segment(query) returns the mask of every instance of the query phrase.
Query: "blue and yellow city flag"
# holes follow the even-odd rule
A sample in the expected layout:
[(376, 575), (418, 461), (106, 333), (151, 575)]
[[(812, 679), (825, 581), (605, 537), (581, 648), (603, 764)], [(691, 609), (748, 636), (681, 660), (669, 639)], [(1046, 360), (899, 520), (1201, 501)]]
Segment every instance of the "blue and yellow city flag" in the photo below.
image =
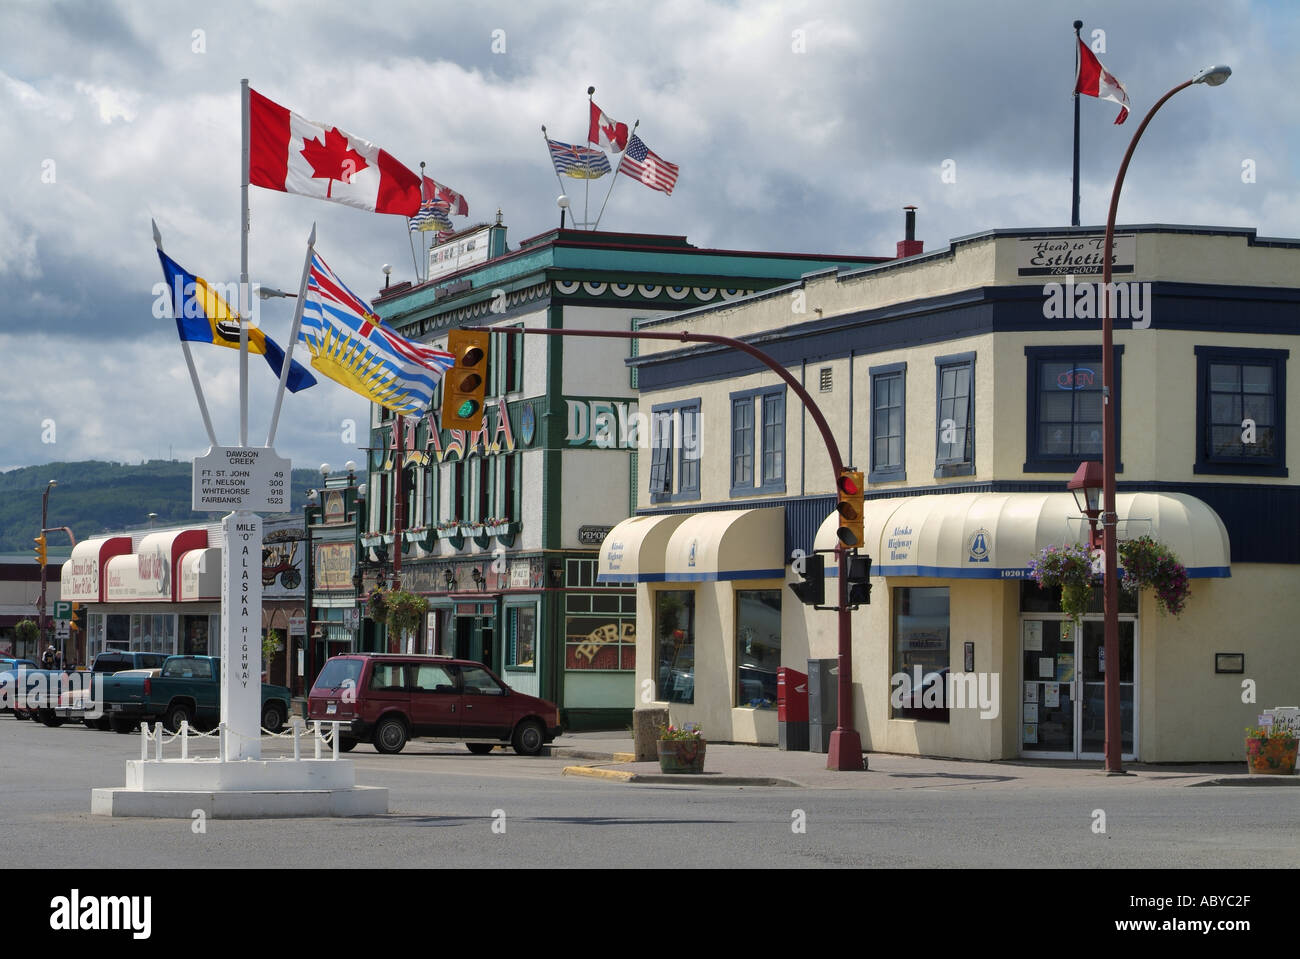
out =
[[(238, 312), (204, 279), (187, 271), (159, 249), (158, 253), (166, 281), (172, 296), (173, 313), (180, 338), (185, 341), (209, 343), (238, 350), (240, 346), (240, 325)], [(252, 326), (248, 332), (248, 351), (263, 355), (278, 379), (285, 359), (284, 350), (260, 329)], [(307, 368), (293, 361), (285, 388), (294, 393), (315, 385), (317, 381)]]

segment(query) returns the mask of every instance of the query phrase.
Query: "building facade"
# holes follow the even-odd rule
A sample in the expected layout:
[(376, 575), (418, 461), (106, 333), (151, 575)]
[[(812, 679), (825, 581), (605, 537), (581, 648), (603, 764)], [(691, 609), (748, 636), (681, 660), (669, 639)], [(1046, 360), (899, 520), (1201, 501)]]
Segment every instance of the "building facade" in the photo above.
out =
[[(868, 750), (978, 759), (1100, 757), (1103, 747), (1102, 691), (1105, 671), (1099, 594), (1079, 627), (1065, 621), (1057, 598), (1027, 580), (1029, 561), (1047, 545), (1087, 541), (1087, 528), (1065, 484), (1083, 460), (1101, 460), (1102, 396), (1097, 230), (992, 231), (952, 241), (946, 248), (864, 268), (826, 271), (738, 301), (643, 323), (749, 338), (777, 359), (812, 393), (839, 443), (843, 460), (866, 474), (865, 548), (874, 561), (871, 602), (852, 613), (854, 720)], [(1142, 225), (1120, 230), (1114, 252), (1119, 537), (1151, 536), (1176, 552), (1191, 576), (1191, 597), (1180, 617), (1161, 615), (1150, 591), (1121, 597), (1121, 689), (1125, 755), (1156, 762), (1240, 759), (1244, 730), (1264, 707), (1300, 702), (1300, 649), (1289, 634), (1300, 608), (1300, 485), (1289, 472), (1300, 442), (1300, 400), (1286, 389), (1291, 349), (1300, 334), (1300, 241), (1257, 238), (1251, 230)], [(637, 678), (680, 720), (700, 720), (712, 739), (776, 743), (775, 669), (837, 655), (836, 615), (803, 606), (790, 590), (801, 554), (835, 547), (835, 481), (824, 443), (797, 399), (777, 376), (743, 354), (709, 347), (645, 344), (635, 359), (642, 408), (653, 412), (654, 449), (639, 461), (637, 516), (616, 528), (602, 547), (600, 579), (637, 587)], [(836, 597), (833, 560), (828, 556), (827, 598)]]
[[(630, 721), (637, 658), (635, 590), (619, 584), (601, 584), (595, 576), (599, 545), (610, 529), (635, 511), (634, 465), (647, 442), (638, 409), (636, 374), (624, 363), (636, 350), (628, 339), (493, 335), (489, 359), (489, 397), (482, 430), (472, 434), (438, 428), (438, 396), (431, 415), (397, 418), (376, 406), (371, 423), (368, 520), (361, 536), (362, 595), (397, 575), (402, 587), (427, 597), (433, 608), (417, 649), (483, 661), (519, 691), (556, 701), (568, 728), (617, 728)], [(875, 258), (813, 256), (699, 249), (676, 237), (556, 230), (508, 249), (500, 222), (451, 241), (481, 244), (482, 260), (467, 263), (463, 251), (449, 258), (435, 246), (428, 281), (413, 288), (403, 284), (383, 292), (374, 305), (385, 321), (407, 336), (444, 347), (449, 329), (471, 326), (630, 331), (649, 316), (735, 299), (816, 270), (878, 262)], [(395, 508), (399, 488), (404, 534), (395, 544)], [(376, 632), (376, 649), (390, 642)]]

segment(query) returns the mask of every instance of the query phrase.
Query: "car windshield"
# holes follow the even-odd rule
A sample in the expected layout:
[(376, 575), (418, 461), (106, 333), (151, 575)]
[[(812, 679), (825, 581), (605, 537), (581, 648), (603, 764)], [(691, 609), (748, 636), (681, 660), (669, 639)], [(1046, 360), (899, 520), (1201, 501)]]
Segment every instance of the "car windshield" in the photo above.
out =
[(313, 686), (323, 689), (332, 689), (342, 687), (347, 680), (351, 680), (351, 685), (355, 687), (360, 677), (363, 661), (358, 659), (335, 659), (327, 662)]

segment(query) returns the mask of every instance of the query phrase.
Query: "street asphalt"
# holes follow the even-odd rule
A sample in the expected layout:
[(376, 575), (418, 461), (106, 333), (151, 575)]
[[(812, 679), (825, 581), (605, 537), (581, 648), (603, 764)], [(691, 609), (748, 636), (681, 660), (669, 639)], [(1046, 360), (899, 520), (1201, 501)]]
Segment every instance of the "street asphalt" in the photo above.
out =
[[(708, 745), (705, 776), (669, 782), (604, 778), (604, 772), (655, 776), (657, 765), (621, 762), (631, 740), (606, 734), (565, 735), (548, 757), (520, 757), (505, 749), (474, 757), (460, 744), (410, 743), (401, 755), (385, 757), (364, 744), (351, 753), (358, 783), (390, 789), (390, 813), (376, 818), (212, 821), (117, 819), (89, 815), (91, 787), (123, 785), (125, 760), (140, 758), (139, 738), (68, 725), (54, 729), (0, 715), (0, 827), (8, 839), (0, 848), (0, 867), (104, 868), (379, 867), (909, 867), (1120, 868), (1295, 867), (1300, 793), (1288, 788), (1239, 788), (1214, 783), (1237, 774), (1214, 768), (1146, 767), (1127, 777), (1106, 777), (1093, 765), (950, 762), (872, 755), (869, 772), (841, 773), (824, 770), (825, 756), (749, 746)], [(285, 755), (287, 742), (267, 742), (264, 756)], [(193, 754), (215, 752), (208, 739)]]

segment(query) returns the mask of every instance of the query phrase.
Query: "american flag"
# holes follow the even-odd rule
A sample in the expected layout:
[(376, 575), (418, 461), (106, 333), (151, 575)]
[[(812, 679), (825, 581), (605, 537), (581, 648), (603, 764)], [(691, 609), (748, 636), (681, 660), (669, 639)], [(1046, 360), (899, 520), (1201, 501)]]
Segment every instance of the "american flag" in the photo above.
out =
[(630, 137), (628, 146), (618, 167), (618, 171), (637, 179), (645, 185), (670, 195), (678, 178), (679, 167), (662, 159), (650, 150), (639, 137), (634, 134)]
[(610, 173), (611, 169), (608, 158), (602, 151), (551, 140), (548, 137), (547, 141), (555, 169), (558, 174), (580, 179), (595, 179)]
[(454, 355), (405, 338), (385, 326), (366, 302), (345, 286), (318, 254), (313, 253), (309, 276), (308, 295), (303, 307), (299, 341), (308, 348), (313, 368), (381, 406), (403, 414), (421, 414), (430, 408), (433, 392), (442, 375), (456, 363)]

